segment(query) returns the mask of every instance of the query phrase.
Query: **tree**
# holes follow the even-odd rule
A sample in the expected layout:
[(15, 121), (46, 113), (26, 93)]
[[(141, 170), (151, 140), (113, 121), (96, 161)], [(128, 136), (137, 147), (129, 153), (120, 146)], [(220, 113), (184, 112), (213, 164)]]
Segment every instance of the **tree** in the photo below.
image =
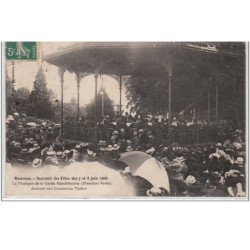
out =
[(167, 93), (168, 86), (168, 82), (167, 75), (158, 76), (150, 75), (140, 75), (138, 76), (132, 76), (126, 80), (125, 84), (126, 90), (126, 95), (129, 101), (128, 105), (131, 109), (131, 111), (144, 112), (152, 114), (162, 113), (166, 113), (168, 98), (167, 100), (168, 92)]
[(47, 88), (46, 84), (47, 85), (45, 76), (42, 67), (40, 67), (37, 73), (36, 78), (34, 82), (34, 86), (29, 98), (30, 104), (29, 115), (38, 117), (42, 118), (46, 118), (50, 119), (54, 117), (54, 113), (51, 100), (51, 95)]
[[(114, 106), (113, 102), (109, 97), (103, 88), (97, 95), (97, 116), (99, 120), (102, 116), (102, 94), (100, 93), (103, 93), (104, 107), (104, 115), (113, 115), (114, 113)], [(94, 119), (95, 115), (95, 100), (93, 99), (85, 108), (88, 118), (93, 119)]]
[(64, 107), (63, 109), (64, 113), (64, 117), (67, 118), (74, 119), (72, 120), (76, 119), (77, 115), (77, 102), (75, 98), (76, 97), (72, 97), (69, 103), (64, 103)]
[(30, 92), (27, 88), (23, 87), (18, 89), (15, 91), (15, 101), (16, 111), (21, 112), (27, 113), (29, 109), (29, 100)]
[[(171, 94), (172, 98), (171, 106), (173, 116), (185, 109), (189, 111), (188, 107), (194, 107), (197, 113), (201, 119), (206, 119), (208, 110), (208, 89), (210, 89), (210, 120), (214, 120), (215, 116), (215, 94), (216, 84), (218, 87), (218, 118), (232, 121), (240, 127), (245, 118), (245, 62), (244, 55), (245, 47), (244, 43), (215, 43), (220, 52), (227, 52), (227, 54), (221, 53), (208, 53), (201, 51), (181, 50), (181, 52), (176, 52), (173, 57), (173, 70)], [(148, 74), (148, 68), (143, 67), (139, 75), (133, 75), (125, 81), (126, 94), (131, 111), (144, 112), (154, 114), (160, 113), (165, 115), (168, 110), (168, 86), (169, 80), (166, 72), (164, 72), (164, 68), (156, 67), (151, 69)]]
[(8, 114), (14, 111), (15, 111), (15, 93), (14, 84), (12, 80), (10, 78), (7, 72), (7, 69), (5, 74), (6, 80), (6, 113)]
[[(64, 102), (63, 106), (63, 110), (64, 118), (65, 119), (75, 120), (77, 117), (77, 102), (75, 98), (73, 97), (70, 101), (69, 103)], [(54, 114), (54, 119), (59, 122), (60, 122), (61, 116), (61, 101), (54, 98), (53, 106)], [(85, 108), (81, 107), (80, 108), (79, 116), (80, 118), (84, 116), (84, 109)]]

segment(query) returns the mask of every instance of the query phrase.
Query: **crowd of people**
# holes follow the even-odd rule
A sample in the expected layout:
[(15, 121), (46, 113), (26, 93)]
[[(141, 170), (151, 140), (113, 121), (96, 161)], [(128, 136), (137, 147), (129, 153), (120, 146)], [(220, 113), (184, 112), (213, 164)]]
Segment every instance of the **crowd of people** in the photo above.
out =
[(80, 118), (78, 122), (74, 118), (65, 119), (64, 126), (64, 138), (86, 141), (90, 141), (94, 136), (94, 126), (98, 126), (98, 138), (104, 140), (108, 140), (114, 130), (124, 129), (126, 137), (129, 138), (134, 134), (132, 133), (142, 129), (146, 132), (153, 133), (155, 140), (154, 140), (156, 144), (168, 143), (174, 141), (180, 141), (183, 143), (193, 143), (197, 141), (222, 140), (229, 138), (233, 139), (232, 136), (235, 129), (231, 122), (223, 120), (216, 122), (209, 121), (206, 119), (196, 119), (196, 117), (186, 117), (182, 114), (174, 114), (170, 125), (168, 115), (150, 115), (143, 113), (139, 115), (132, 115), (128, 113), (122, 113), (122, 115), (116, 114), (118, 115), (105, 115), (96, 122), (94, 118)]
[[(103, 132), (101, 137), (96, 141), (83, 140), (77, 141), (62, 138), (61, 133), (61, 125), (51, 121), (27, 116), (24, 114), (14, 113), (7, 116), (6, 125), (6, 161), (14, 166), (29, 166), (35, 168), (49, 167), (58, 168), (62, 168), (75, 162), (92, 161), (100, 161), (104, 159), (117, 160), (121, 153), (133, 151), (142, 151), (155, 158), (164, 165), (169, 177), (171, 188), (170, 196), (222, 196), (241, 197), (245, 196), (245, 184), (246, 180), (245, 171), (245, 158), (246, 160), (244, 133), (242, 130), (234, 130), (224, 122), (219, 125), (222, 134), (216, 142), (211, 142), (186, 144), (174, 142), (168, 137), (170, 128), (166, 126), (163, 118), (149, 118), (123, 116), (111, 121), (107, 117), (99, 122), (98, 126)], [(155, 196), (161, 195), (161, 190), (154, 187), (149, 194)], [(182, 122), (173, 120), (172, 126), (188, 126)], [(189, 126), (201, 126), (198, 122)], [(105, 129), (108, 123), (108, 131)]]

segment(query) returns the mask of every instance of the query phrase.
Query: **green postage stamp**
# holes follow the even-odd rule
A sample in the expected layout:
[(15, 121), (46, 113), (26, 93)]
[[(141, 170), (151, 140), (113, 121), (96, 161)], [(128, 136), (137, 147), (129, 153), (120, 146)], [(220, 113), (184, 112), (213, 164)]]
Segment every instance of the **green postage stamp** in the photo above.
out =
[(37, 58), (37, 43), (35, 42), (7, 42), (5, 43), (6, 47), (6, 59), (9, 60), (36, 60)]

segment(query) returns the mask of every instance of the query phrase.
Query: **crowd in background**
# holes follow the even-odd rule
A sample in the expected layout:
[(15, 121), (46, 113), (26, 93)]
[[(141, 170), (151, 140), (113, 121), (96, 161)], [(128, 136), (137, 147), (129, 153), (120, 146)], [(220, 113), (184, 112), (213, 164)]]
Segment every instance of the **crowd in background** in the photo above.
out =
[[(246, 158), (244, 132), (238, 129), (234, 129), (228, 122), (222, 122), (216, 125), (200, 121), (190, 122), (174, 117), (170, 128), (168, 124), (168, 120), (162, 116), (155, 117), (147, 116), (143, 117), (127, 115), (119, 116), (115, 118), (105, 117), (98, 123), (98, 131), (102, 131), (98, 140), (91, 140), (83, 135), (80, 141), (71, 140), (60, 137), (61, 125), (51, 121), (27, 116), (23, 114), (15, 113), (8, 116), (6, 122), (6, 161), (14, 166), (29, 166), (35, 168), (47, 167), (62, 168), (75, 162), (92, 161), (99, 161), (103, 159), (116, 160), (121, 153), (136, 150), (142, 151), (154, 157), (163, 164), (170, 178), (171, 190), (171, 195), (176, 196), (245, 196), (245, 162)], [(195, 127), (201, 129), (208, 126), (214, 129), (216, 141), (199, 142), (188, 144), (177, 141), (171, 135), (171, 131), (180, 128)], [(82, 126), (93, 127), (93, 122), (81, 120), (78, 125), (79, 129)], [(71, 122), (66, 120), (64, 126)]]
[(65, 119), (64, 126), (64, 138), (86, 141), (90, 141), (94, 136), (94, 126), (97, 125), (98, 129), (98, 137), (104, 140), (108, 140), (114, 130), (124, 129), (126, 137), (129, 138), (133, 135), (133, 132), (143, 129), (145, 133), (153, 133), (155, 138), (154, 140), (155, 144), (170, 143), (174, 141), (185, 143), (193, 143), (199, 141), (214, 141), (226, 139), (230, 137), (232, 139), (233, 132), (237, 129), (232, 122), (223, 120), (217, 121), (207, 121), (207, 119), (198, 119), (194, 116), (190, 117), (186, 117), (182, 114), (175, 114), (172, 119), (169, 125), (169, 120), (167, 115), (157, 115), (153, 116), (148, 114), (132, 115), (128, 113), (124, 113), (121, 115), (107, 115), (101, 118), (97, 121), (93, 118), (80, 118), (78, 122), (74, 119)]

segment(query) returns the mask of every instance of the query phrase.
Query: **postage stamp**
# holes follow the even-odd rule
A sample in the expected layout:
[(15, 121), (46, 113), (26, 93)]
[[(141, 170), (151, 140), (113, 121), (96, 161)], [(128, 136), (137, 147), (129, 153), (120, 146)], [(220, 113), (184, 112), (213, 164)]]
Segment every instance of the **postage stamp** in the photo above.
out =
[(37, 43), (35, 42), (7, 42), (5, 43), (6, 49), (6, 59), (9, 60), (36, 60), (37, 58)]

